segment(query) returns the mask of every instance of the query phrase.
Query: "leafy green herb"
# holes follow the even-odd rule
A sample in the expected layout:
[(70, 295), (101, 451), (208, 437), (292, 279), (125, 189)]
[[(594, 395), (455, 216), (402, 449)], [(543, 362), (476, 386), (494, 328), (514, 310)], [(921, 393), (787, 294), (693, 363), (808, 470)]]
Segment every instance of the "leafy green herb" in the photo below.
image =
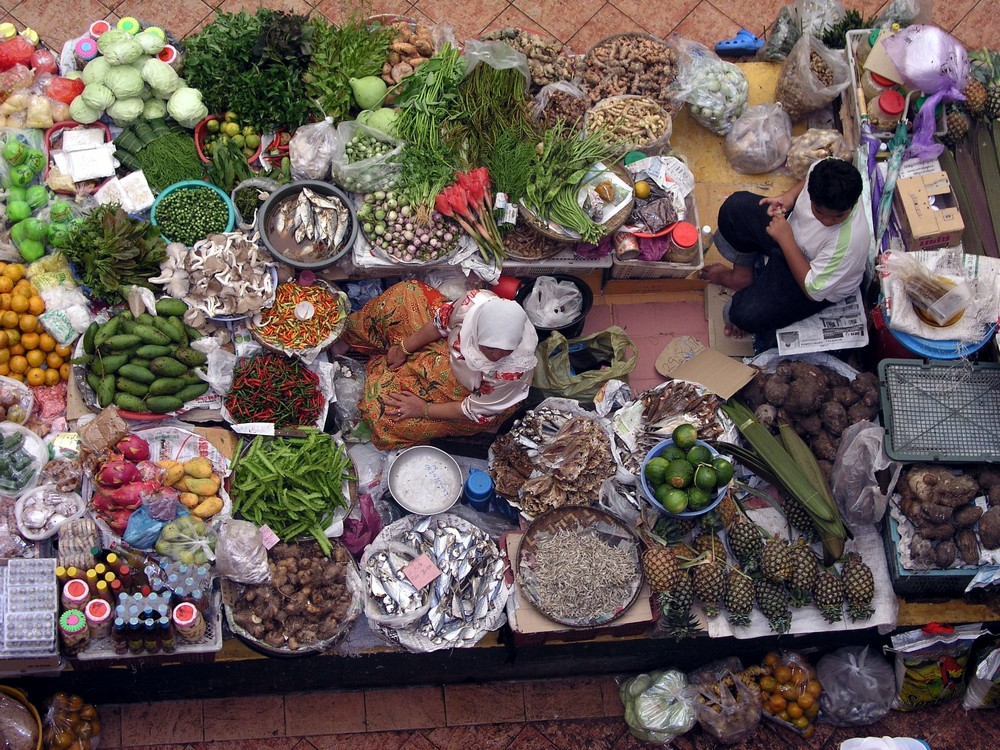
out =
[(872, 29), (876, 18), (865, 19), (859, 11), (852, 9), (846, 11), (845, 16), (835, 24), (825, 27), (819, 37), (824, 44), (832, 49), (845, 49), (847, 44), (846, 35), (848, 31), (863, 29)]
[(160, 265), (166, 258), (165, 243), (156, 227), (145, 221), (133, 219), (118, 205), (99, 205), (76, 224), (70, 233), (63, 252), (68, 259), (73, 262), (81, 282), (91, 289), (93, 295), (109, 303), (124, 301), (131, 286), (135, 285), (153, 289), (158, 288), (148, 280), (160, 274)]
[(395, 30), (390, 26), (366, 25), (363, 19), (351, 17), (338, 27), (315, 20), (310, 22), (314, 32), (312, 60), (304, 76), (307, 95), (317, 103), (326, 115), (338, 120), (344, 119), (355, 105), (348, 79), (379, 75), (386, 58), (389, 46), (395, 36)]
[(461, 111), (467, 113), (460, 130), (464, 140), (463, 147), (467, 167), (472, 168), (485, 164), (487, 159), (494, 155), (496, 142), (501, 134), (514, 136), (519, 140), (537, 140), (538, 134), (530, 119), (527, 83), (522, 73), (516, 69), (499, 70), (481, 62), (464, 79), (459, 86), (459, 106)]
[(525, 196), (528, 183), (531, 177), (536, 155), (536, 145), (534, 141), (523, 140), (514, 130), (505, 130), (497, 135), (492, 148), (485, 156), (482, 163), (488, 168), (496, 192), (503, 192), (508, 196), (508, 200), (515, 203)]

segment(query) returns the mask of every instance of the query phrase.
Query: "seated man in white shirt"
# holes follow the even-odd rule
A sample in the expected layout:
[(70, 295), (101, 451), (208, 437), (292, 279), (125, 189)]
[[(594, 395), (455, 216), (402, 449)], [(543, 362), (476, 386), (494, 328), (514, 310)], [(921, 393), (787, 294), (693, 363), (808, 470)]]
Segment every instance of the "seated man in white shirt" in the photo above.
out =
[(830, 158), (813, 163), (805, 179), (778, 197), (763, 197), (742, 190), (729, 196), (720, 209), (715, 243), (722, 255), (734, 263), (733, 267), (713, 263), (701, 270), (701, 278), (736, 291), (727, 310), (725, 334), (738, 337), (750, 333), (758, 338), (758, 349), (773, 346), (774, 330), (790, 325), (850, 296), (860, 285), (864, 275), (871, 234), (866, 210), (859, 202), (863, 187), (859, 171), (848, 161)]

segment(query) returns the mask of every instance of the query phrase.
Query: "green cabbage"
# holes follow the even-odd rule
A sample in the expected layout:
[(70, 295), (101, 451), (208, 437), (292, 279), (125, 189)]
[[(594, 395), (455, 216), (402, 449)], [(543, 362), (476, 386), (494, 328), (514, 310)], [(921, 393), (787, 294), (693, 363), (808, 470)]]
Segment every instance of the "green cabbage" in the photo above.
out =
[(142, 117), (147, 120), (159, 119), (166, 116), (166, 103), (160, 99), (151, 98), (146, 101), (143, 108)]
[(139, 96), (143, 86), (143, 79), (138, 70), (129, 65), (112, 66), (105, 76), (104, 83), (111, 91), (115, 98), (120, 100)]
[(144, 102), (138, 97), (132, 97), (123, 99), (117, 100), (107, 109), (107, 113), (117, 125), (124, 127), (138, 118), (143, 113), (144, 107)]
[(142, 70), (142, 77), (152, 88), (155, 94), (161, 98), (166, 98), (179, 88), (179, 78), (175, 70), (169, 65), (155, 58), (150, 58), (144, 64)]
[(178, 88), (171, 96), (167, 104), (167, 113), (184, 127), (191, 128), (208, 115), (208, 110), (202, 101), (202, 95), (199, 90), (188, 87)]
[(154, 32), (146, 30), (139, 33), (133, 38), (141, 45), (145, 54), (150, 55), (156, 55), (165, 47), (165, 40), (158, 34)]
[(82, 78), (85, 84), (99, 83), (103, 83), (106, 75), (111, 67), (111, 63), (104, 57), (99, 56), (87, 63), (82, 72)]
[(105, 85), (101, 83), (93, 83), (86, 86), (80, 97), (87, 106), (95, 110), (102, 112), (106, 109), (114, 102), (115, 98), (111, 90)]
[(82, 96), (77, 96), (72, 102), (69, 107), (69, 112), (72, 119), (77, 122), (83, 124), (89, 124), (98, 120), (102, 112), (87, 105)]
[(127, 65), (136, 61), (144, 54), (142, 45), (128, 32), (117, 29), (111, 29), (100, 36), (98, 40), (98, 50), (113, 64)]

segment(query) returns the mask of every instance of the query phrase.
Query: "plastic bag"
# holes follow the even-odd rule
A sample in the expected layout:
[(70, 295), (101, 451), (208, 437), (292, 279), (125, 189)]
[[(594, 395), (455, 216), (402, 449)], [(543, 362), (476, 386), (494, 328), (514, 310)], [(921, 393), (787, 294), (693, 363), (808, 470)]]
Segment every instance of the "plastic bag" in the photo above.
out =
[(678, 52), (679, 74), (672, 87), (675, 98), (688, 104), (690, 113), (696, 122), (717, 135), (726, 135), (734, 123), (746, 110), (749, 85), (746, 77), (737, 65), (722, 60), (713, 52), (702, 44), (678, 37), (675, 42)]
[[(399, 164), (398, 160), (403, 148), (402, 142), (387, 134), (356, 121), (345, 121), (337, 126), (332, 148), (330, 165), (332, 181), (343, 189), (357, 193), (365, 193), (381, 190), (389, 190), (395, 185), (399, 172)], [(358, 135), (367, 136), (390, 146), (390, 150), (380, 155), (354, 162), (349, 162), (345, 147)]]
[(977, 642), (974, 652), (966, 692), (963, 698), (963, 707), (967, 710), (1000, 708), (1000, 639), (994, 635)]
[[(87, 703), (79, 696), (60, 692), (52, 696), (46, 702), (48, 706), (43, 718), (43, 741), (46, 748), (58, 747), (67, 735), (70, 739), (70, 745), (79, 750), (96, 750), (100, 744), (101, 726), (100, 715), (96, 707)], [(0, 737), (4, 733), (0, 726)], [(17, 743), (10, 746), (17, 747)]]
[(724, 745), (735, 744), (752, 735), (755, 731), (761, 719), (761, 704), (750, 688), (731, 671), (727, 671), (716, 681), (693, 685), (702, 699), (695, 705), (699, 724), (709, 734)]
[(965, 100), (961, 90), (966, 86), (969, 69), (968, 55), (962, 43), (938, 27), (917, 25), (906, 28), (888, 37), (882, 44), (887, 55), (893, 63), (907, 88), (922, 91), (927, 97), (913, 121), (913, 136), (905, 154), (907, 158), (926, 160), (938, 156), (945, 147), (935, 139), (935, 112), (939, 104), (945, 101)]
[(973, 644), (978, 637), (986, 633), (979, 624), (963, 625), (952, 627), (932, 623), (924, 628), (891, 637), (891, 646), (885, 650), (895, 653), (895, 675), (896, 693), (892, 707), (899, 711), (914, 711), (949, 700), (962, 694), (964, 687), (963, 676)]
[(848, 646), (839, 649), (821, 658), (817, 665), (817, 676), (824, 689), (819, 700), (825, 721), (836, 726), (861, 726), (872, 724), (888, 714), (891, 707), (894, 683), (894, 669), (884, 657), (866, 647)]
[(566, 81), (557, 81), (541, 88), (535, 97), (533, 108), (533, 118), (549, 126), (554, 125), (556, 120), (561, 118), (570, 126), (574, 126), (585, 114), (590, 105), (589, 100), (585, 92), (573, 83)]
[(930, 24), (932, 20), (932, 10), (933, 4), (932, 0), (891, 0), (873, 24), (875, 28), (889, 29), (896, 23), (902, 28), (917, 24)]
[(156, 552), (188, 565), (203, 565), (215, 559), (215, 549), (217, 538), (216, 532), (202, 520), (188, 514), (185, 509), (184, 513), (164, 526), (155, 545)]
[[(237, 208), (236, 212), (238, 229), (249, 233), (253, 231), (256, 221), (259, 209), (249, 216), (244, 216), (238, 207), (239, 205), (236, 201), (236, 195), (245, 190), (255, 190), (259, 193), (269, 193), (280, 187), (276, 181), (265, 178), (252, 178), (242, 181), (235, 186), (231, 192), (230, 196)], [(259, 205), (263, 206), (263, 200)]]
[(523, 302), (524, 311), (533, 325), (548, 328), (559, 328), (567, 325), (578, 319), (583, 305), (583, 296), (577, 285), (570, 281), (560, 281), (550, 276), (543, 276), (536, 279), (530, 292)]
[(639, 497), (635, 488), (622, 485), (614, 478), (604, 479), (601, 485), (598, 503), (598, 507), (625, 521), (631, 528), (639, 518), (644, 504)]
[(624, 706), (624, 718), (632, 734), (639, 739), (660, 746), (667, 746), (678, 736), (684, 734), (692, 729), (697, 719), (693, 698), (684, 674), (675, 670), (662, 670), (640, 674), (624, 682), (619, 689), (619, 696)]
[(153, 549), (166, 522), (155, 519), (152, 515), (148, 507), (143, 505), (130, 514), (126, 528), (122, 537), (127, 544), (138, 549), (149, 550)]
[[(622, 328), (613, 325), (607, 329), (580, 338), (570, 339), (555, 331), (538, 345), (536, 352), (538, 363), (534, 373), (533, 384), (547, 396), (572, 398), (583, 403), (591, 402), (604, 383), (614, 379), (627, 381), (628, 376), (635, 368), (637, 361), (636, 347)], [(606, 367), (575, 373), (569, 355), (578, 353), (575, 347), (589, 355), (595, 362), (608, 362)]]
[(802, 35), (811, 35), (818, 38), (826, 28), (836, 25), (846, 14), (844, 7), (835, 0), (796, 0), (794, 2), (781, 8), (760, 55), (761, 59), (768, 61), (782, 61), (787, 57)]
[(825, 158), (832, 157), (853, 162), (854, 152), (848, 145), (842, 134), (838, 130), (817, 128), (811, 128), (802, 134), (792, 138), (785, 164), (789, 172), (795, 179), (800, 180), (805, 178), (812, 164)]
[(365, 370), (363, 364), (347, 357), (335, 356), (330, 358), (334, 369), (334, 378), (333, 385), (335, 396), (334, 407), (338, 428), (346, 440), (361, 421), (359, 404), (364, 392), (365, 378)]
[(784, 163), (791, 144), (792, 127), (790, 118), (779, 105), (768, 103), (750, 107), (732, 126), (724, 142), (724, 149), (731, 166), (738, 172), (746, 174), (758, 174), (772, 171)]
[(330, 164), (335, 145), (337, 131), (332, 117), (327, 117), (323, 121), (302, 126), (296, 130), (289, 143), (289, 152), (292, 176), (298, 180), (304, 179), (325, 180), (330, 173)]
[(263, 544), (260, 528), (249, 522), (225, 517), (221, 523), (216, 544), (216, 557), (215, 570), (218, 575), (240, 583), (253, 584), (263, 584), (270, 580), (267, 551)]
[[(871, 525), (878, 522), (885, 512), (902, 468), (902, 464), (891, 460), (884, 451), (885, 429), (867, 420), (849, 426), (842, 434), (832, 472), (831, 488), (847, 524)], [(887, 490), (883, 493), (876, 473), (889, 470), (890, 477)]]
[(521, 72), (525, 79), (527, 89), (531, 84), (531, 75), (526, 56), (505, 43), (501, 41), (481, 41), (474, 39), (470, 39), (465, 42), (463, 49), (463, 55), (466, 62), (465, 74), (467, 78), (478, 64), (484, 63), (498, 70), (516, 69)]
[(353, 556), (357, 557), (378, 535), (383, 527), (383, 522), (376, 509), (371, 495), (366, 492), (359, 495), (357, 508), (344, 522), (344, 531), (341, 540)]
[[(815, 37), (807, 34), (800, 38), (783, 64), (775, 90), (775, 101), (782, 106), (792, 122), (797, 122), (832, 102), (850, 83), (850, 70), (843, 50), (832, 50)], [(817, 67), (823, 69), (822, 77), (815, 72)]]

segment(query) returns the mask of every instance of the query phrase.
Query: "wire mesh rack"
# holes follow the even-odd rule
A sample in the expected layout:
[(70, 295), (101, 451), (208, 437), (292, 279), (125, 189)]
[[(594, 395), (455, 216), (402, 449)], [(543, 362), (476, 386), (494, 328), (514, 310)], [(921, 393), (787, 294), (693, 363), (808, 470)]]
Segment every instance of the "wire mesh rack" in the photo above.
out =
[(976, 462), (1000, 462), (1000, 365), (962, 361), (945, 363), (900, 359), (886, 359), (879, 363), (882, 407), (886, 425), (885, 451), (892, 459), (903, 461)]

